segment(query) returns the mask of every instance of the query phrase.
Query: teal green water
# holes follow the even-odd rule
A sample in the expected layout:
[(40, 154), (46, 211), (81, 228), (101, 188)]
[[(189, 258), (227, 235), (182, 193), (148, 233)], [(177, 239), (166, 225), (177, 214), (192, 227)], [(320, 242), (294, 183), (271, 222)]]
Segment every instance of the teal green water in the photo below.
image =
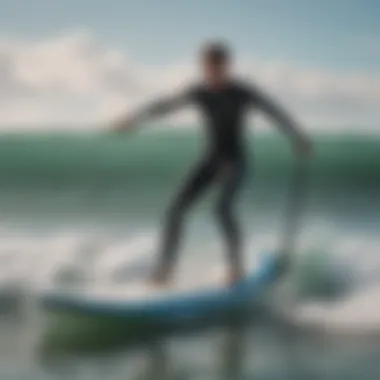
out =
[[(95, 213), (110, 214), (112, 218), (118, 215), (149, 213), (153, 216), (163, 211), (163, 205), (167, 204), (184, 177), (202, 152), (202, 140), (198, 134), (184, 131), (176, 132), (143, 133), (135, 136), (122, 137), (110, 134), (57, 135), (53, 134), (9, 135), (0, 137), (0, 168), (2, 185), (0, 189), (0, 211), (11, 219), (19, 213), (26, 215), (34, 214), (63, 217), (67, 214), (93, 217)], [(315, 152), (310, 163), (310, 192), (311, 206), (317, 209), (341, 208), (343, 213), (351, 209), (359, 212), (364, 208), (373, 213), (378, 212), (378, 197), (380, 186), (380, 139), (376, 136), (348, 136), (314, 136)], [(288, 142), (279, 135), (250, 137), (247, 147), (250, 164), (250, 177), (244, 193), (248, 197), (245, 207), (277, 207), (286, 194), (291, 168), (294, 161)]]
[[(191, 132), (172, 132), (146, 133), (134, 136), (124, 136), (108, 134), (58, 135), (53, 134), (11, 135), (0, 137), (0, 161), (3, 185), (10, 188), (19, 186), (34, 187), (49, 186), (57, 188), (64, 186), (87, 186), (95, 184), (106, 187), (123, 186), (129, 188), (133, 185), (152, 184), (156, 186), (164, 185), (186, 169), (202, 148), (202, 141), (199, 135)], [(319, 187), (347, 186), (347, 190), (359, 189), (366, 190), (377, 190), (380, 182), (379, 176), (380, 156), (379, 148), (380, 140), (377, 136), (364, 136), (356, 135), (330, 136), (314, 136), (315, 152), (312, 167), (315, 182)], [(280, 136), (259, 135), (248, 140), (247, 149), (255, 159), (255, 170), (259, 183), (264, 180), (270, 183), (286, 178), (290, 163), (290, 151), (288, 142)]]

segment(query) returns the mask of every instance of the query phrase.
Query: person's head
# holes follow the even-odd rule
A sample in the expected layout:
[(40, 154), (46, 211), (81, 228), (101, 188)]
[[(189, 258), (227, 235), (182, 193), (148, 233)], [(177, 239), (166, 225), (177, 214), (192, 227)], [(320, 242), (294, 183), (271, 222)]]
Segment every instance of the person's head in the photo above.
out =
[(230, 65), (231, 61), (231, 54), (228, 48), (225, 44), (218, 42), (213, 42), (204, 44), (201, 50), (200, 57), (201, 64), (204, 77), (207, 83), (214, 86), (217, 86), (225, 82), (229, 74)]

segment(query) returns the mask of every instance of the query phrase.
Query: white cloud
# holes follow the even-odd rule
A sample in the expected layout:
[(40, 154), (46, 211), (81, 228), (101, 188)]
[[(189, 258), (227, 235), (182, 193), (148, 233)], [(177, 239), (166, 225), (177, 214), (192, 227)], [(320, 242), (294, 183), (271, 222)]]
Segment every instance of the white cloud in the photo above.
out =
[[(133, 106), (151, 98), (156, 94), (178, 88), (181, 84), (194, 76), (194, 68), (185, 63), (171, 65), (167, 67), (158, 67), (136, 63), (123, 52), (101, 45), (90, 34), (78, 32), (38, 41), (28, 41), (11, 38), (0, 38), (0, 129), (31, 128), (43, 128), (61, 125), (69, 128), (101, 126), (103, 122), (111, 119), (124, 110), (132, 110)], [(301, 121), (317, 128), (328, 128), (333, 125), (346, 128), (357, 127), (380, 129), (380, 75), (363, 73), (347, 74), (334, 74), (326, 72), (294, 67), (279, 63), (253, 63), (246, 61), (241, 64), (239, 71), (258, 82), (296, 114)]]

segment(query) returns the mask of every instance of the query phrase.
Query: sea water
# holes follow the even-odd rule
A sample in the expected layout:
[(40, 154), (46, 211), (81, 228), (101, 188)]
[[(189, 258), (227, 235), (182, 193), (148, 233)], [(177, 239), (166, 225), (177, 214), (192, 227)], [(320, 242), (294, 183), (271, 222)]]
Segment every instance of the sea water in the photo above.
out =
[[(200, 137), (191, 131), (153, 131), (129, 137), (109, 134), (9, 134), (0, 136), (0, 379), (131, 379), (135, 378), (156, 379), (231, 379), (254, 378), (277, 379), (291, 378), (302, 379), (377, 379), (380, 375), (379, 359), (380, 307), (380, 239), (378, 235), (380, 216), (380, 140), (377, 136), (359, 135), (314, 135), (315, 150), (308, 167), (308, 181), (296, 221), (286, 216), (293, 159), (288, 141), (277, 135), (258, 135), (249, 137), (248, 151), (249, 173), (238, 204), (244, 239), (245, 260), (249, 260), (260, 253), (281, 248), (282, 237), (288, 223), (296, 223), (293, 265), (285, 282), (279, 286), (278, 294), (268, 301), (268, 314), (252, 315), (252, 320), (245, 326), (210, 326), (192, 331), (179, 331), (131, 341), (125, 332), (116, 346), (102, 341), (99, 335), (107, 336), (108, 325), (98, 327), (84, 350), (73, 349), (53, 356), (53, 348), (43, 352), (44, 316), (35, 301), (35, 290), (52, 280), (59, 286), (92, 286), (104, 283), (127, 284), (131, 277), (145, 275), (154, 261), (166, 207), (203, 149)], [(218, 188), (216, 183), (189, 215), (185, 237), (179, 257), (178, 268), (189, 276), (200, 277), (227, 263), (224, 248), (214, 211)], [(83, 345), (80, 337), (77, 348)]]

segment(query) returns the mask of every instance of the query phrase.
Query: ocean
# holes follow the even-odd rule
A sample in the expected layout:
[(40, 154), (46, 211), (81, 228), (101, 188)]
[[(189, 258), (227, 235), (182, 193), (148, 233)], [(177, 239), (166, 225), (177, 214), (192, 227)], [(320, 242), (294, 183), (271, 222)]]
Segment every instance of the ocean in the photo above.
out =
[[(60, 286), (75, 282), (87, 285), (101, 281), (127, 281), (129, 264), (134, 260), (152, 261), (166, 208), (175, 192), (203, 149), (201, 136), (190, 130), (152, 130), (131, 136), (103, 133), (44, 133), (4, 134), (0, 136), (0, 379), (7, 379), (238, 379), (378, 379), (380, 375), (380, 312), (378, 307), (380, 299), (380, 139), (377, 135), (329, 134), (313, 136), (314, 153), (307, 164), (308, 184), (297, 216), (292, 268), (284, 284), (249, 321), (238, 325), (213, 325), (188, 331), (178, 331), (132, 339), (128, 334), (119, 332), (117, 345), (104, 341), (111, 326), (99, 326), (90, 337), (83, 338), (83, 321), (77, 321), (82, 333), (69, 349), (59, 350), (60, 341), (53, 342), (55, 348), (43, 349), (45, 334), (44, 315), (34, 302), (36, 285), (48, 281), (58, 281)], [(249, 174), (239, 201), (240, 219), (244, 235), (246, 257), (281, 248), (282, 238), (292, 220), (286, 214), (294, 160), (288, 141), (280, 135), (257, 133), (248, 137)], [(184, 243), (179, 258), (181, 269), (192, 268), (196, 276), (226, 262), (213, 208), (218, 189), (216, 185), (196, 206), (189, 216)]]

